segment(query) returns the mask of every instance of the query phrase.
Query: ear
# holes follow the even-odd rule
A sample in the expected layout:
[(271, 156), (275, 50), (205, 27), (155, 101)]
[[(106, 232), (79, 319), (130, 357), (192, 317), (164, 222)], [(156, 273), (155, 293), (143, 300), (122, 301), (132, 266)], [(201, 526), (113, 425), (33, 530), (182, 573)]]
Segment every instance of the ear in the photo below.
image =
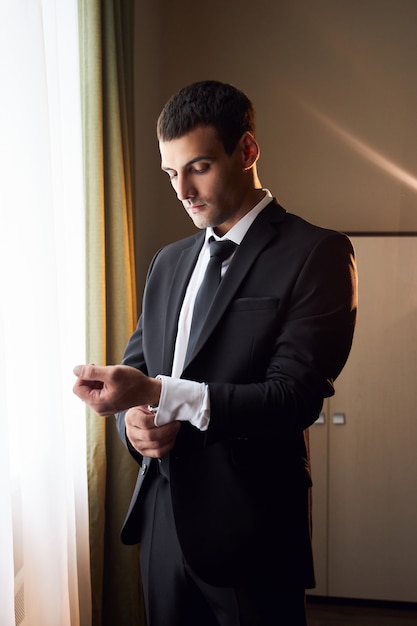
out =
[(260, 149), (258, 144), (255, 138), (251, 133), (247, 131), (242, 136), (239, 142), (240, 147), (243, 160), (243, 169), (248, 170), (255, 164), (259, 157), (260, 153)]

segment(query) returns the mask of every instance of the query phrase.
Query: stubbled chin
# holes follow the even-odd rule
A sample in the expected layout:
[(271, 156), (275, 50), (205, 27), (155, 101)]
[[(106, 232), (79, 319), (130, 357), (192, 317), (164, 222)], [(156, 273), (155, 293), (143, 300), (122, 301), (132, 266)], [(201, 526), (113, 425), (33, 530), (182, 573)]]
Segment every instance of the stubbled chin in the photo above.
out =
[(211, 225), (208, 221), (201, 216), (191, 215), (193, 216), (190, 216), (195, 226), (200, 229), (204, 229)]
[(204, 229), (211, 225), (209, 220), (207, 216), (202, 214), (203, 213), (194, 213), (191, 211), (187, 211), (188, 214), (191, 219), (196, 227), (202, 229)]

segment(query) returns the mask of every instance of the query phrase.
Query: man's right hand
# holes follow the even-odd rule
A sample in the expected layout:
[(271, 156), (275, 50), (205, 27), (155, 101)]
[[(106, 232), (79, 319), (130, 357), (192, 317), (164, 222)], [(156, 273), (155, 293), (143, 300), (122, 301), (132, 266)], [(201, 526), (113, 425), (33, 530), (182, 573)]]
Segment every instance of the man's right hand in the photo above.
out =
[(76, 382), (73, 388), (74, 393), (97, 413), (101, 415), (112, 415), (135, 406), (145, 404), (158, 404), (160, 396), (161, 383), (158, 379), (150, 378), (135, 368), (126, 365), (102, 366), (90, 365), (77, 365), (73, 370), (77, 378)]

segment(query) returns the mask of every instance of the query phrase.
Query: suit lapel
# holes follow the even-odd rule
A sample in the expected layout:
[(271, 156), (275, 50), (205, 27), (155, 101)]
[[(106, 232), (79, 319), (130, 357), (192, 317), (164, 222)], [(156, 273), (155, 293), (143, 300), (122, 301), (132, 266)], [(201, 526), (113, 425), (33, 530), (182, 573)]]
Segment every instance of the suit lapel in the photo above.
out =
[(233, 299), (237, 290), (253, 264), (266, 246), (279, 235), (279, 224), (284, 220), (285, 210), (273, 200), (258, 216), (252, 224), (237, 250), (229, 268), (221, 282), (207, 318), (190, 359), (184, 364), (184, 369), (200, 350), (212, 333), (230, 303)]

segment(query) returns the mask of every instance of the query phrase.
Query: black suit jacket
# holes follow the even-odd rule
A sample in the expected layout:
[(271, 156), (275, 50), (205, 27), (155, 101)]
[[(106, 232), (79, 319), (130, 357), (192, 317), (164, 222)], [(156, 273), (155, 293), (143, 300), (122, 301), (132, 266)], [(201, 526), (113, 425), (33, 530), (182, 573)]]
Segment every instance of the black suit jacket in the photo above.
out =
[[(311, 540), (310, 490), (311, 484), (307, 428), (317, 419), (324, 398), (334, 394), (333, 382), (343, 368), (350, 350), (356, 315), (356, 275), (353, 250), (349, 239), (343, 234), (317, 227), (287, 212), (273, 200), (257, 217), (241, 243), (221, 284), (194, 352), (183, 371), (182, 378), (206, 382), (210, 387), (211, 417), (208, 431), (202, 432), (183, 422), (169, 460), (172, 501), (178, 535), (186, 560), (201, 578), (214, 585), (237, 586), (268, 584), (314, 586)], [(123, 361), (151, 376), (171, 373), (178, 317), (186, 288), (204, 239), (204, 233), (200, 233), (167, 246), (156, 254), (150, 267), (144, 294), (142, 314), (137, 327), (128, 344)], [(119, 434), (142, 467), (121, 536), (124, 543), (135, 543), (141, 540), (141, 491), (152, 478), (154, 461), (140, 456), (125, 439), (124, 413), (117, 416)]]

